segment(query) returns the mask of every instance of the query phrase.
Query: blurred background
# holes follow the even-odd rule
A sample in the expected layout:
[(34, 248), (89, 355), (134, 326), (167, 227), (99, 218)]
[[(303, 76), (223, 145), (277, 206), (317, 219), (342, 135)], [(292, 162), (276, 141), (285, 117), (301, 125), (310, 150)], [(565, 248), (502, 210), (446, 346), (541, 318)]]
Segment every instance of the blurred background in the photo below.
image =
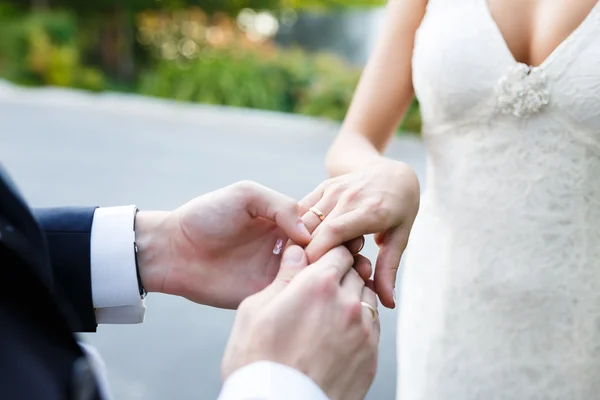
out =
[[(0, 158), (32, 206), (136, 204), (140, 209), (172, 209), (194, 197), (239, 180), (253, 180), (300, 199), (325, 179), (324, 157), (346, 111), (362, 69), (374, 45), (386, 12), (381, 0), (0, 0)], [(148, 310), (144, 324), (128, 326), (103, 325), (96, 334), (83, 337), (99, 349), (106, 363), (115, 399), (216, 399), (220, 388), (220, 360), (235, 313), (196, 305), (180, 298), (151, 294), (147, 299)], [(396, 383), (395, 310), (381, 310), (382, 333), (378, 374), (368, 400), (394, 399)], [(415, 101), (387, 155), (410, 163), (424, 183), (425, 152), (417, 136), (399, 132), (420, 132), (418, 105)], [(370, 240), (362, 253), (374, 260), (377, 248)]]
[[(339, 120), (343, 119), (361, 70), (374, 43), (384, 15), (383, 0), (47, 0), (0, 0), (0, 76), (23, 85), (51, 85), (99, 91), (106, 90), (128, 92), (194, 102), (280, 111)], [(420, 131), (416, 102), (402, 128), (414, 132)]]

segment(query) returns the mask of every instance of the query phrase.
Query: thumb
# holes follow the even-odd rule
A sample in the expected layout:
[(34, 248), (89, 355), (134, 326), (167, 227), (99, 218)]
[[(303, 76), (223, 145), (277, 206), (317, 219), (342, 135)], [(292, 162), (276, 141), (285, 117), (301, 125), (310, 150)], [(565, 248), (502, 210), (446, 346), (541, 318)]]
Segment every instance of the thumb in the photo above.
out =
[(290, 282), (305, 268), (308, 266), (308, 261), (304, 250), (300, 247), (296, 245), (292, 245), (287, 247), (283, 254), (279, 270), (275, 280), (268, 287), (263, 290), (263, 295), (268, 298), (272, 298), (285, 289)]
[(248, 184), (248, 186), (245, 190), (247, 208), (250, 214), (254, 217), (261, 217), (275, 222), (285, 235), (296, 243), (303, 245), (309, 244), (311, 236), (301, 218), (301, 213), (300, 208), (296, 201), (289, 197), (281, 193), (258, 184)]

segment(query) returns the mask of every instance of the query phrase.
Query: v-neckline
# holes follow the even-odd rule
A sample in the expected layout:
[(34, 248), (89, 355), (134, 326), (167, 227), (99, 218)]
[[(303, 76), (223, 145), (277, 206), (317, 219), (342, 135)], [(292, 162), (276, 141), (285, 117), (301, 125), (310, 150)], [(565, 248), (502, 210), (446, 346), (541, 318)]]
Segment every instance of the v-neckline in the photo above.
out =
[(531, 69), (543, 69), (549, 65), (560, 53), (566, 47), (581, 34), (592, 20), (594, 15), (600, 7), (600, 0), (595, 4), (587, 15), (573, 31), (563, 40), (554, 49), (542, 62), (537, 65), (532, 65), (517, 60), (509, 46), (493, 15), (489, 6), (489, 0), (481, 0), (484, 9), (490, 22), (494, 29), (496, 35), (511, 59), (513, 63), (518, 64), (526, 65)]

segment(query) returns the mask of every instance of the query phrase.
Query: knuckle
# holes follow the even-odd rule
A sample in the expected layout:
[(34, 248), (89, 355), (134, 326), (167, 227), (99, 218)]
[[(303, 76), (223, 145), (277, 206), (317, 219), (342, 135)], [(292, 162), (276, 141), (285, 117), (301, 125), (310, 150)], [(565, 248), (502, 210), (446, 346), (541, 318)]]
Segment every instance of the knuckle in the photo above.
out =
[(375, 211), (381, 209), (384, 205), (384, 201), (383, 197), (379, 196), (372, 196), (367, 200), (365, 202), (366, 206), (372, 211)]
[(358, 272), (355, 268), (351, 268), (346, 274), (345, 280), (346, 279), (354, 284), (359, 285), (364, 285), (363, 281)]
[(256, 188), (259, 184), (253, 181), (249, 180), (241, 180), (233, 185), (241, 190), (252, 190)]
[(336, 248), (336, 251), (339, 251), (340, 255), (339, 256), (340, 264), (342, 264), (342, 266), (349, 265), (353, 265), (354, 263), (354, 257), (350, 252), (345, 246), (338, 246), (338, 248)]
[(290, 215), (297, 214), (299, 213), (299, 204), (294, 201), (294, 200), (290, 199), (286, 199), (285, 203), (282, 206), (282, 212), (283, 212)]
[(362, 196), (362, 192), (361, 191), (354, 188), (348, 188), (343, 192), (343, 196), (341, 198), (342, 201), (347, 204), (354, 204), (360, 201), (360, 200)]
[(261, 186), (257, 183), (253, 181), (248, 180), (244, 180), (238, 182), (233, 185), (234, 190), (238, 192), (240, 194), (246, 196), (251, 196), (255, 195), (258, 191), (260, 187)]
[(336, 270), (333, 268), (328, 268), (320, 272), (316, 280), (316, 284), (314, 287), (317, 293), (316, 294), (323, 297), (329, 298), (333, 297), (336, 291), (338, 284), (338, 280)]
[(254, 307), (255, 300), (254, 296), (252, 296), (245, 298), (239, 305), (237, 311), (239, 316), (240, 315), (245, 315), (251, 312)]
[(367, 347), (371, 347), (371, 342), (372, 344), (371, 337), (371, 327), (367, 326), (366, 324), (362, 323), (357, 335), (357, 342), (358, 342), (360, 346)]
[(331, 269), (337, 273), (337, 270), (344, 269), (348, 268), (354, 264), (354, 258), (348, 249), (343, 245), (339, 245), (331, 250), (325, 255), (323, 259)]
[(359, 300), (354, 300), (347, 303), (344, 307), (343, 311), (346, 323), (349, 326), (360, 324), (362, 327), (362, 306)]
[(317, 192), (325, 192), (330, 185), (331, 185), (332, 179), (326, 179), (328, 180), (323, 181), (319, 184), (315, 190)]
[(323, 229), (328, 235), (333, 237), (334, 238), (338, 238), (344, 235), (345, 227), (344, 223), (334, 219), (334, 220), (326, 224), (323, 228)]
[(372, 203), (367, 206), (368, 212), (370, 219), (371, 223), (376, 224), (384, 223), (387, 225), (391, 218), (392, 211), (382, 203), (376, 202), (378, 203)]
[(345, 191), (345, 186), (341, 182), (329, 181), (329, 183), (324, 191), (324, 193), (328, 196), (336, 197), (337, 198), (341, 196)]
[(371, 213), (372, 213), (380, 219), (384, 219), (388, 217), (390, 213), (391, 210), (386, 205), (383, 199), (375, 199), (371, 201), (370, 201), (368, 205), (368, 207)]

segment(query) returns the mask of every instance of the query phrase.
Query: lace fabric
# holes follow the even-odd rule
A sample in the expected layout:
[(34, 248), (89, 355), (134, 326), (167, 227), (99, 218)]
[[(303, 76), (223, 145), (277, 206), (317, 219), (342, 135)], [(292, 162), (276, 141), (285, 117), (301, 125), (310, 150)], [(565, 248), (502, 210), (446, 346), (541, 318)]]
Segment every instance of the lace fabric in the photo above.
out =
[(401, 293), (398, 344), (398, 400), (588, 400), (600, 398), (600, 5), (596, 5), (581, 26), (536, 69), (515, 62), (488, 11), (486, 0), (431, 1), (417, 36), (413, 58), (413, 80), (424, 120), (423, 139), (428, 151), (427, 186), (406, 254)]

